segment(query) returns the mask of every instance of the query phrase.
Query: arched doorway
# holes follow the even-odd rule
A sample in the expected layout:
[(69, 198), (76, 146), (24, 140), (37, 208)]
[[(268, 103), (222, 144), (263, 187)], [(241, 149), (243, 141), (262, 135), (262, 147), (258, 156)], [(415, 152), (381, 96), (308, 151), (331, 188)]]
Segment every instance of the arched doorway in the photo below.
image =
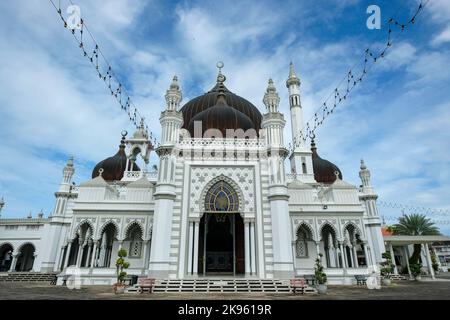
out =
[(244, 225), (243, 220), (239, 212), (239, 206), (238, 197), (235, 191), (229, 184), (224, 181), (219, 181), (208, 190), (205, 200), (205, 211), (203, 216), (200, 221), (199, 230), (199, 259), (198, 264), (199, 273), (205, 275), (231, 275), (244, 274), (245, 270)]
[(102, 267), (109, 268), (111, 264), (111, 260), (113, 247), (114, 243), (117, 239), (118, 231), (116, 227), (113, 223), (108, 223), (103, 229), (100, 240), (97, 266)]
[(10, 269), (12, 261), (12, 254), (14, 250), (11, 244), (7, 243), (0, 246), (0, 272), (6, 272)]
[(31, 271), (33, 267), (35, 256), (34, 258), (35, 251), (35, 247), (31, 243), (27, 243), (27, 244), (22, 245), (19, 250), (20, 254), (17, 260), (15, 271)]

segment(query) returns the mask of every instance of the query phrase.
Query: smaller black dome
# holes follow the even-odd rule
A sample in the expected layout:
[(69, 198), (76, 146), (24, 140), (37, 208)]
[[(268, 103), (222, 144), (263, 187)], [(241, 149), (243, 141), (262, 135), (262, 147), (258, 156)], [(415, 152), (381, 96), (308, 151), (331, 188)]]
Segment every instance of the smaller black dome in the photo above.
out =
[(314, 174), (314, 177), (317, 182), (331, 184), (336, 180), (336, 176), (335, 172), (338, 172), (339, 179), (343, 180), (342, 179), (342, 174), (339, 168), (334, 164), (327, 160), (321, 158), (317, 153), (317, 149), (314, 140), (312, 140), (311, 143), (312, 158)]
[[(99, 162), (94, 168), (92, 174), (92, 178), (99, 176), (99, 170), (103, 168), (102, 177), (104, 180), (109, 181), (121, 180), (126, 169), (127, 157), (125, 151), (125, 136), (122, 136), (121, 143), (118, 152), (113, 156), (105, 159)], [(139, 168), (135, 163), (131, 171), (139, 171)]]
[(242, 129), (244, 132), (249, 129), (255, 129), (253, 122), (247, 115), (229, 106), (226, 101), (225, 96), (222, 92), (217, 95), (217, 100), (215, 105), (197, 114), (189, 121), (188, 129), (194, 138), (194, 126), (196, 121), (203, 123), (202, 124), (202, 136), (205, 132), (205, 131), (212, 128), (221, 131), (223, 137), (226, 137), (226, 129)]

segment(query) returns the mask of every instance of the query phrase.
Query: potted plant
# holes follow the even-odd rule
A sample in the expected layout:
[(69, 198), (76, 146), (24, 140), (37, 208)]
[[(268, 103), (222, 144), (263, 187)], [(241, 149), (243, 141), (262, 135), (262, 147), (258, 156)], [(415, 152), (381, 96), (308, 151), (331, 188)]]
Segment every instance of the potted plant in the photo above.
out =
[(382, 278), (382, 283), (387, 286), (391, 284), (391, 280), (390, 277), (392, 274), (394, 270), (394, 266), (392, 262), (391, 257), (389, 253), (386, 252), (382, 254), (382, 259), (383, 257), (384, 261), (380, 263), (381, 267), (380, 271)]
[(422, 280), (421, 279), (421, 271), (422, 265), (419, 261), (419, 263), (410, 264), (410, 270), (412, 275), (416, 281)]
[(117, 281), (113, 286), (114, 291), (116, 294), (119, 293), (124, 293), (125, 289), (125, 287), (124, 280), (127, 274), (127, 273), (123, 270), (128, 268), (129, 267), (129, 263), (124, 260), (126, 259), (124, 259), (127, 255), (127, 253), (125, 249), (120, 249), (118, 252), (118, 259), (116, 260), (117, 276)]
[(321, 262), (321, 260), (323, 255), (320, 252), (319, 254), (315, 261), (315, 277), (317, 285), (316, 286), (317, 290), (319, 294), (325, 294), (327, 291), (327, 277), (324, 271), (324, 268)]

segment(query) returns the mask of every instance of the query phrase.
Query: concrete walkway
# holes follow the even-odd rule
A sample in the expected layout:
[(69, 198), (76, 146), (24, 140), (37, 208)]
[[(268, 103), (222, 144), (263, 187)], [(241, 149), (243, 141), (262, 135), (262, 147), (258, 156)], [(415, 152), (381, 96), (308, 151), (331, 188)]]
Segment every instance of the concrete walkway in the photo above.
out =
[(239, 299), (297, 300), (318, 300), (322, 299), (341, 300), (366, 300), (370, 299), (391, 300), (416, 300), (420, 299), (429, 300), (437, 300), (441, 299), (450, 300), (450, 283), (447, 281), (438, 281), (400, 281), (394, 282), (390, 287), (383, 287), (379, 290), (370, 290), (363, 286), (330, 286), (327, 295), (308, 294), (302, 295), (259, 293), (222, 293), (218, 294), (182, 293), (132, 294), (123, 294), (115, 295), (111, 286), (100, 286), (84, 287), (80, 289), (69, 289), (65, 287), (57, 286), (52, 286), (46, 283), (0, 283), (0, 300), (35, 300), (39, 299), (66, 300), (118, 299), (131, 300), (149, 299), (156, 300), (160, 299), (167, 300), (188, 300), (193, 299), (197, 300), (214, 299), (232, 300)]

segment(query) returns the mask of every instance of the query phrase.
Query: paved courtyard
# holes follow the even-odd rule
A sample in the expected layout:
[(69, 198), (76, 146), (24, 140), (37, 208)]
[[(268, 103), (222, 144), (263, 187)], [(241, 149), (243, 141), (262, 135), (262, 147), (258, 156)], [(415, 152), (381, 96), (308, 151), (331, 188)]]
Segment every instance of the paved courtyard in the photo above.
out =
[(418, 299), (435, 300), (441, 299), (450, 300), (450, 281), (443, 280), (439, 281), (423, 281), (419, 282), (411, 281), (402, 281), (394, 282), (390, 287), (383, 287), (379, 290), (369, 290), (364, 286), (360, 287), (356, 286), (330, 286), (327, 295), (306, 294), (302, 295), (261, 293), (213, 293), (209, 294), (199, 293), (168, 293), (146, 294), (125, 294), (115, 295), (110, 286), (94, 286), (71, 290), (65, 287), (57, 286), (53, 286), (46, 283), (10, 283), (6, 282), (0, 283), (0, 300), (35, 300), (39, 299), (62, 300), (70, 300), (117, 299), (130, 300), (137, 299), (168, 300), (175, 299), (183, 300), (194, 299), (198, 300), (213, 299), (231, 300), (242, 299), (293, 300), (297, 299), (310, 300), (328, 299), (333, 300), (341, 300), (345, 299), (356, 300), (378, 299), (395, 300), (403, 299), (410, 300)]

